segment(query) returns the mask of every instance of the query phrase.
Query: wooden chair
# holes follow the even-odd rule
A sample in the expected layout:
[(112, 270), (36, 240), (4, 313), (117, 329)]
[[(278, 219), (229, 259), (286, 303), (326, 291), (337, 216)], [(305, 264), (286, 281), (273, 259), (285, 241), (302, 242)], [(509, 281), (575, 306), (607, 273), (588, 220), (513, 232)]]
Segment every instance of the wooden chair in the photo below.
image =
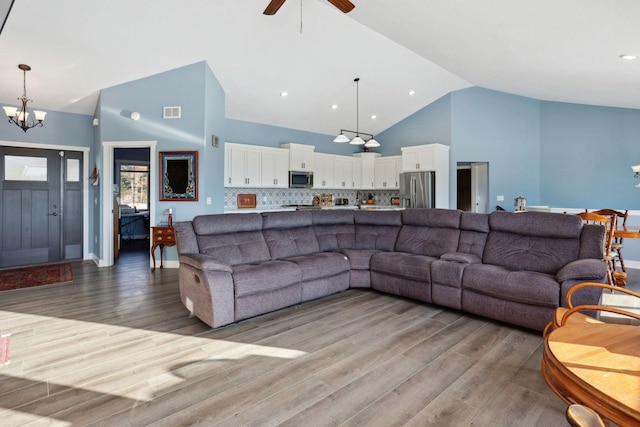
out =
[[(611, 218), (616, 217), (616, 230), (622, 230), (627, 231), (628, 209), (623, 212), (612, 209), (600, 209), (592, 212), (594, 213), (606, 216)], [(614, 232), (614, 238), (612, 244), (612, 249), (617, 255), (617, 260), (619, 261), (622, 272), (626, 273), (626, 269), (624, 264), (624, 260), (622, 254), (623, 242), (624, 238), (620, 237), (616, 237)]]
[(580, 305), (574, 306), (572, 299), (574, 293), (580, 289), (589, 287), (593, 287), (607, 289), (613, 292), (620, 292), (640, 299), (640, 294), (628, 289), (601, 283), (589, 282), (585, 282), (572, 287), (568, 292), (566, 298), (566, 303), (567, 307), (558, 307), (554, 312), (552, 319), (543, 332), (545, 338), (551, 331), (567, 324), (584, 323), (603, 323), (602, 321), (581, 312), (584, 311), (609, 312), (635, 319), (640, 323), (640, 314), (615, 307), (598, 305)]
[(576, 214), (583, 219), (583, 223), (600, 225), (604, 226), (606, 231), (605, 236), (603, 250), (603, 260), (607, 265), (607, 279), (609, 284), (612, 285), (616, 284), (614, 273), (615, 272), (614, 255), (612, 251), (613, 237), (614, 231), (617, 225), (617, 217), (615, 216), (610, 217), (592, 212), (583, 212)]

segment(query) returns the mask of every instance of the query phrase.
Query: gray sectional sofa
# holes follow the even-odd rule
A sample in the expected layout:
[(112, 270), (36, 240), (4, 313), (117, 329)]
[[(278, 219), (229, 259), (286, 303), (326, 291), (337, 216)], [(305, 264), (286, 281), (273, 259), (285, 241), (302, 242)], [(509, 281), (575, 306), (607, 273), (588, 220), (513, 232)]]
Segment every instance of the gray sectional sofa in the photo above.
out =
[[(603, 226), (583, 225), (578, 216), (535, 212), (514, 213), (499, 211), (488, 214), (477, 214), (445, 209), (408, 209), (401, 211), (316, 210), (284, 212), (203, 215), (175, 225), (179, 262), (179, 286), (182, 301), (191, 312), (212, 327), (218, 327), (289, 306), (353, 288), (371, 288), (378, 291), (452, 308), (536, 330), (542, 330), (549, 321), (555, 308), (564, 304), (566, 294), (571, 287), (585, 281), (605, 282), (606, 266), (602, 259)], [(601, 294), (594, 289), (575, 296), (574, 303), (596, 304)]]

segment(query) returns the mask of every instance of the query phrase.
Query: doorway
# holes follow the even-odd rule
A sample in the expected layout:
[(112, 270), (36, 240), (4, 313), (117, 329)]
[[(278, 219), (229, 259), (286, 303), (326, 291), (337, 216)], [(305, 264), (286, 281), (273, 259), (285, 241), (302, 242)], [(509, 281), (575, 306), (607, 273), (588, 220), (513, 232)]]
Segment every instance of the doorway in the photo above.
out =
[(141, 252), (148, 253), (150, 246), (150, 220), (149, 216), (150, 184), (151, 179), (150, 172), (150, 152), (149, 147), (143, 148), (118, 148), (114, 150), (115, 167), (114, 172), (115, 176), (114, 195), (117, 201), (118, 213), (117, 230), (113, 234), (118, 234), (119, 256), (128, 256), (135, 252)]
[(0, 193), (2, 200), (0, 215), (1, 236), (0, 241), (0, 267), (11, 267), (20, 265), (50, 263), (83, 258), (84, 237), (83, 214), (83, 151), (74, 151), (2, 146), (0, 150)]
[[(102, 191), (102, 208), (101, 223), (102, 227), (101, 254), (99, 266), (112, 266), (116, 257), (115, 252), (118, 248), (117, 227), (118, 207), (115, 202), (115, 191), (120, 189), (116, 187), (115, 174), (115, 164), (114, 153), (116, 148), (148, 148), (149, 156), (149, 189), (148, 212), (149, 218), (152, 223), (155, 216), (155, 206), (158, 192), (157, 181), (157, 164), (156, 141), (106, 141), (102, 143), (103, 149), (103, 157), (104, 185)], [(150, 256), (148, 251), (145, 258), (151, 266)]]
[(488, 162), (457, 162), (457, 209), (470, 212), (483, 213), (488, 213), (489, 209), (488, 203), (489, 191), (489, 181), (488, 176), (489, 170), (489, 166)]

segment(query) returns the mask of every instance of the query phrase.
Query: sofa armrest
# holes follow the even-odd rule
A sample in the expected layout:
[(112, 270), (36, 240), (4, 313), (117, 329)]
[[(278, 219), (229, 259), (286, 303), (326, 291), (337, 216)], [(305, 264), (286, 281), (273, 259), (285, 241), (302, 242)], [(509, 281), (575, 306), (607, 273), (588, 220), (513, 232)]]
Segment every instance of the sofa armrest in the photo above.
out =
[(193, 253), (183, 254), (179, 256), (179, 262), (187, 264), (195, 268), (203, 271), (207, 271), (214, 270), (223, 272), (232, 273), (233, 271), (231, 266), (211, 256), (205, 254)]
[(456, 262), (464, 264), (477, 264), (481, 263), (481, 258), (476, 255), (468, 253), (456, 252), (452, 252), (444, 254), (439, 258), (443, 260)]
[(598, 259), (589, 258), (587, 259), (581, 259), (570, 262), (560, 269), (556, 275), (557, 282), (564, 282), (570, 280), (578, 280), (586, 282), (602, 280), (606, 275), (607, 266), (606, 263)]

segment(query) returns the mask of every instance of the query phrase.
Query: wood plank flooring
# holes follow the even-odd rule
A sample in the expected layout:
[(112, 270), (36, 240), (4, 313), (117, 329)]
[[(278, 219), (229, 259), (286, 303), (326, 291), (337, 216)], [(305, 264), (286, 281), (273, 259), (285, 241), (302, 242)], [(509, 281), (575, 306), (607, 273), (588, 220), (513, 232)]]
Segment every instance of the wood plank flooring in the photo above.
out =
[(540, 375), (541, 334), (438, 307), (369, 291), (353, 290), (214, 330), (190, 316), (179, 300), (176, 269), (149, 271), (147, 255), (123, 255), (116, 267), (101, 269), (92, 264), (73, 264), (75, 282), (0, 293), (0, 333), (11, 333), (10, 364), (0, 368), (0, 425), (5, 426), (144, 426), (479, 426), (563, 426), (565, 405), (548, 388)]

